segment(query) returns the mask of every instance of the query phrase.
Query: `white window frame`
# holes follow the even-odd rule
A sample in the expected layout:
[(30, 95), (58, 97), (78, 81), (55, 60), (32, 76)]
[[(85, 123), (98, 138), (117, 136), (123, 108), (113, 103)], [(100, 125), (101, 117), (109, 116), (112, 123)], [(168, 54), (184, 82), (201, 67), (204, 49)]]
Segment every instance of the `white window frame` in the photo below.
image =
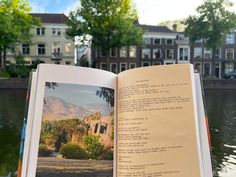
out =
[(45, 34), (45, 28), (43, 26), (42, 28), (38, 27), (37, 29), (36, 27), (36, 35), (39, 36), (44, 36)]
[(205, 65), (208, 64), (209, 64), (210, 67), (209, 71), (209, 75), (211, 75), (211, 73), (212, 67), (210, 62), (204, 62), (203, 65), (203, 75), (205, 75)]
[(144, 44), (147, 45), (151, 45), (151, 38), (149, 37), (144, 37)]
[[(41, 56), (47, 55), (46, 54), (46, 45), (42, 43), (41, 43), (37, 44), (37, 54)], [(39, 53), (39, 49), (40, 49), (40, 50), (44, 49), (44, 53), (42, 54)], [(44, 48), (39, 48), (39, 47), (39, 45), (44, 45)]]
[[(137, 67), (137, 64), (133, 62), (132, 62), (130, 63), (129, 64), (129, 69), (132, 69)], [(134, 67), (130, 67), (133, 65), (134, 65)]]
[[(142, 59), (151, 59), (151, 49), (149, 48), (143, 48), (142, 51)], [(145, 54), (147, 54), (148, 58), (147, 58), (143, 57), (146, 55)], [(146, 53), (147, 52), (149, 53)]]
[(218, 50), (219, 51), (219, 55), (217, 56), (216, 54), (218, 53), (215, 53), (216, 57), (215, 55), (216, 59), (221, 59), (222, 58), (221, 55), (221, 50), (222, 52), (221, 48), (216, 48), (216, 52)]
[[(210, 49), (204, 48), (204, 55), (204, 59), (212, 59), (212, 50)], [(209, 54), (210, 57), (208, 58), (205, 57), (207, 53), (208, 54)]]
[(55, 36), (61, 36), (61, 28), (52, 28), (52, 35)]
[(101, 62), (100, 65), (100, 69), (103, 69), (103, 66), (101, 65), (105, 65), (107, 69), (107, 64), (105, 62)]
[[(111, 64), (110, 62), (110, 71), (116, 74), (117, 74), (118, 70), (117, 63), (112, 62)], [(115, 65), (115, 68), (116, 72), (113, 72), (112, 69), (113, 69), (112, 65)]]
[(226, 44), (234, 44), (235, 42), (235, 34), (231, 33), (229, 34), (227, 34), (226, 37)]
[[(234, 48), (226, 48), (225, 51), (225, 60), (233, 60), (234, 58)], [(227, 50), (232, 50), (232, 58), (227, 58)]]
[[(174, 49), (166, 49), (165, 52), (165, 59), (170, 59), (174, 59)], [(172, 55), (171, 58), (170, 58), (167, 56), (168, 50), (172, 51)]]
[[(119, 68), (119, 72), (121, 72), (127, 70), (127, 63), (125, 62), (120, 62)], [(122, 70), (122, 66), (124, 63), (125, 67), (125, 70)]]
[(121, 50), (119, 51), (120, 53), (120, 57), (122, 58), (126, 58), (127, 56), (127, 50), (128, 52), (127, 47), (123, 47), (119, 49)]
[[(117, 48), (114, 48), (110, 49), (110, 57), (114, 58), (118, 56), (117, 53), (118, 53)], [(112, 51), (115, 50), (115, 55), (112, 55)]]
[[(22, 44), (22, 54), (25, 55), (30, 55), (30, 45), (28, 44)], [(25, 52), (26, 51), (28, 52)]]
[[(153, 59), (160, 59), (162, 58), (162, 50), (160, 49), (153, 49), (153, 54), (152, 52), (153, 56), (152, 55)], [(157, 52), (160, 51), (160, 57), (158, 58), (156, 58), (155, 53), (156, 52)]]
[[(136, 58), (137, 56), (137, 47), (135, 46), (130, 46), (129, 49), (129, 58)], [(131, 52), (135, 52), (134, 53), (134, 57), (133, 54), (131, 57)], [(132, 48), (132, 51), (131, 50)]]
[[(170, 38), (166, 38), (165, 42), (166, 40), (165, 44), (166, 43), (166, 45), (174, 45), (174, 39)], [(170, 40), (171, 40), (171, 44), (168, 44), (167, 41)]]
[[(162, 39), (160, 38), (153, 38), (153, 45), (161, 45), (162, 43)], [(155, 40), (160, 40), (160, 43), (155, 43)]]
[[(181, 61), (189, 61), (190, 57), (190, 48), (185, 46), (182, 46), (178, 48), (178, 60)], [(183, 57), (181, 60), (180, 50), (183, 49), (183, 56), (181, 57)], [(187, 58), (188, 59), (185, 58), (186, 56)]]
[[(194, 47), (194, 59), (202, 59), (202, 48), (200, 47)], [(200, 58), (195, 58), (198, 56), (199, 56), (199, 55), (197, 55), (196, 56), (196, 51), (197, 49), (197, 54), (199, 54), (198, 52), (200, 51), (200, 55)]]
[(68, 42), (66, 44), (65, 42), (64, 48), (66, 57), (67, 56), (72, 56), (73, 54), (72, 50), (73, 52), (72, 47), (72, 43)]

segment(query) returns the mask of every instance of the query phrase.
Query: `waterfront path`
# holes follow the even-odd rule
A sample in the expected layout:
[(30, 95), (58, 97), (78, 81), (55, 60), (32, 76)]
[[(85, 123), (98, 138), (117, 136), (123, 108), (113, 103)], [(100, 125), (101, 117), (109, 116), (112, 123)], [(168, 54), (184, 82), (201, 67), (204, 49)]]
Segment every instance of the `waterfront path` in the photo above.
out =
[(61, 159), (57, 159), (53, 157), (39, 157), (38, 161), (37, 172), (37, 173), (36, 177), (88, 177), (113, 177), (112, 173), (113, 161), (109, 160), (81, 160)]

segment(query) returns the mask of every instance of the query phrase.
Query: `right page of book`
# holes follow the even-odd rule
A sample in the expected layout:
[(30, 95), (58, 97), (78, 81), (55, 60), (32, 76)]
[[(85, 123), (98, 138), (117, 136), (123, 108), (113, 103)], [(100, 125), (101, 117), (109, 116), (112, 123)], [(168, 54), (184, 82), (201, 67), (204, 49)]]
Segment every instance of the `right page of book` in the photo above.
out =
[(202, 165), (198, 123), (197, 119), (196, 98), (193, 69), (191, 64), (178, 65), (158, 66), (143, 68), (139, 68), (123, 72), (118, 75), (118, 96), (117, 103), (118, 107), (117, 134), (117, 176), (122, 177), (128, 177), (132, 176), (143, 177), (151, 176), (170, 177), (204, 177)]

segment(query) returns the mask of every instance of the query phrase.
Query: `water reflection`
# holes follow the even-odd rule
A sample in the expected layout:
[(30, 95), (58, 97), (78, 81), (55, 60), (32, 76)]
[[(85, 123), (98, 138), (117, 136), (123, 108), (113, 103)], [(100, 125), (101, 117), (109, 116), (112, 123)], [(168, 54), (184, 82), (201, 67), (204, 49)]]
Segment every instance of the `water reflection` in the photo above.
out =
[(209, 119), (210, 127), (212, 142), (212, 146), (213, 162), (215, 174), (216, 177), (232, 177), (236, 176), (236, 118), (236, 91), (224, 91), (220, 90), (216, 91), (210, 90), (212, 91), (206, 91), (206, 96), (207, 108)]
[(20, 90), (12, 89), (1, 89), (0, 92), (0, 176), (6, 176), (16, 171), (17, 167), (19, 151), (19, 146), (20, 138), (24, 108), (26, 91), (24, 90), (18, 89)]

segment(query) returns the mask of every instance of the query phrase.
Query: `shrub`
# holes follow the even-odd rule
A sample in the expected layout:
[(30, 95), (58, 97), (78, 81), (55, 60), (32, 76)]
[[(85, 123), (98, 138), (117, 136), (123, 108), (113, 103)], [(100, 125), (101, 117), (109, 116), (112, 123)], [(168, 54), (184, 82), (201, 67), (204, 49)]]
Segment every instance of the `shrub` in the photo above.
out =
[(103, 152), (102, 152), (99, 157), (100, 160), (113, 160), (113, 151), (111, 150), (107, 150)]
[(104, 151), (104, 145), (99, 141), (99, 137), (97, 136), (87, 135), (85, 136), (84, 137), (84, 141), (85, 149), (89, 155), (90, 158), (97, 159), (100, 154)]
[(10, 76), (7, 72), (1, 71), (0, 72), (0, 77), (5, 78), (9, 78)]
[(38, 154), (41, 156), (45, 156), (43, 157), (49, 156), (52, 152), (52, 151), (48, 149), (48, 147), (44, 144), (40, 144), (39, 146), (39, 150)]
[(83, 149), (77, 144), (68, 143), (68, 144), (63, 145), (61, 149), (60, 150), (60, 155), (61, 153), (63, 157), (67, 159), (86, 159), (87, 157), (86, 151)]

